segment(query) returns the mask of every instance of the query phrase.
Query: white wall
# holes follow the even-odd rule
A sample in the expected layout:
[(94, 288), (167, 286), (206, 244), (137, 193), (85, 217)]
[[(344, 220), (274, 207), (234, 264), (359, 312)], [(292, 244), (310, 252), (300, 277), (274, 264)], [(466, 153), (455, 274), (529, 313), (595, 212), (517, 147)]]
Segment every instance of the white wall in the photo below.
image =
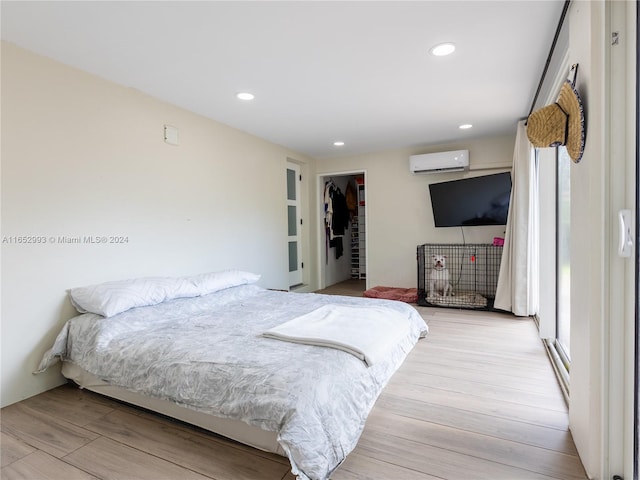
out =
[[(495, 138), (470, 140), (463, 142), (412, 149), (405, 149), (348, 157), (318, 160), (316, 164), (318, 173), (337, 172), (367, 171), (367, 284), (372, 287), (378, 285), (409, 288), (417, 286), (416, 246), (425, 243), (463, 243), (461, 228), (434, 228), (428, 184), (437, 182), (505, 171), (504, 167), (512, 164), (515, 133), (515, 123), (513, 134)], [(471, 172), (421, 175), (411, 174), (409, 170), (409, 155), (469, 148)], [(491, 243), (495, 236), (504, 236), (504, 227), (487, 226), (483, 227), (464, 227), (464, 237), (467, 243)], [(472, 170), (480, 167), (490, 169), (484, 170)]]
[[(308, 179), (315, 177), (312, 159), (123, 87), (79, 71), (3, 42), (2, 47), (2, 314), (2, 406), (10, 404), (62, 383), (57, 368), (38, 376), (31, 374), (63, 323), (75, 314), (66, 297), (67, 288), (110, 280), (153, 275), (184, 275), (237, 267), (262, 274), (261, 286), (287, 289), (288, 278), (285, 170), (287, 158), (302, 163), (307, 196), (311, 190)], [(126, 244), (60, 244), (61, 237), (124, 236)], [(162, 140), (165, 123), (179, 128), (179, 146), (168, 145)], [(46, 244), (15, 244), (11, 237), (36, 236), (46, 239)], [(305, 253), (315, 252), (316, 227), (310, 227)], [(304, 213), (311, 226), (316, 224), (316, 213), (309, 211), (311, 203), (305, 198)], [(314, 258), (305, 258), (307, 284), (316, 262)]]

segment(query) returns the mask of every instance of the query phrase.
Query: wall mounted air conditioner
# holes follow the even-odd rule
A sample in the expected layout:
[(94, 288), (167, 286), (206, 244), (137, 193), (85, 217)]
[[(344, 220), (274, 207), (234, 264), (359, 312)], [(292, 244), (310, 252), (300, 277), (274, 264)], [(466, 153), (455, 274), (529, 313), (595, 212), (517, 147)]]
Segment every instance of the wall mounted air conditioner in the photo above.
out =
[(464, 171), (469, 169), (469, 150), (452, 151), (415, 155), (410, 156), (410, 172), (416, 174), (425, 174)]

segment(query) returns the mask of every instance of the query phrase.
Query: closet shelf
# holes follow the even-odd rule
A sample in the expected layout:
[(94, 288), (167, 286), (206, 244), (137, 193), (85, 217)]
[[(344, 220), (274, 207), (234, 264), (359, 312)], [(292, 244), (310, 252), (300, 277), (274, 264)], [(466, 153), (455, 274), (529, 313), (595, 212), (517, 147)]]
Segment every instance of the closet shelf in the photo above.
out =
[(356, 180), (358, 195), (358, 201), (357, 214), (352, 218), (351, 237), (351, 278), (356, 279), (366, 279), (366, 240), (365, 233), (366, 220), (365, 191), (364, 181), (360, 179)]

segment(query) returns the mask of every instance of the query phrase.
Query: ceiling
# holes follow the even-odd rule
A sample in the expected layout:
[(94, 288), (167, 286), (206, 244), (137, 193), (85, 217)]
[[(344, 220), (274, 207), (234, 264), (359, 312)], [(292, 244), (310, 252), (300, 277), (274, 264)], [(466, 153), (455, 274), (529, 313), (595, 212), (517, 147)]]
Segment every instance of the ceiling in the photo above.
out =
[[(316, 158), (342, 156), (399, 148), (425, 146), (464, 139), (515, 133), (515, 122), (528, 114), (562, 10), (563, 0), (505, 1), (255, 1), (175, 1), (75, 1), (15, 2), (1, 1), (1, 39), (75, 67)], [(431, 46), (446, 41), (455, 43), (456, 51), (448, 57), (434, 57), (429, 52)], [(253, 101), (240, 101), (234, 96), (244, 90), (256, 95)], [(471, 130), (458, 129), (464, 123), (473, 124)], [(345, 141), (344, 147), (333, 146), (334, 141)]]

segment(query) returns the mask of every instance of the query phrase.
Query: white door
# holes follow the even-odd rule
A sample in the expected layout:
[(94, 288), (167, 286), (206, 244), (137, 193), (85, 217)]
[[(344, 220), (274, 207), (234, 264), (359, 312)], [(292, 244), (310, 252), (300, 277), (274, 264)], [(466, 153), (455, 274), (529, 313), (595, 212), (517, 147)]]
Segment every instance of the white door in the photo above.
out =
[(288, 162), (286, 174), (287, 192), (287, 203), (288, 255), (289, 283), (290, 287), (302, 284), (303, 279), (302, 270), (303, 265), (301, 255), (301, 237), (302, 221), (300, 213), (300, 187), (301, 179), (300, 168), (298, 165)]

